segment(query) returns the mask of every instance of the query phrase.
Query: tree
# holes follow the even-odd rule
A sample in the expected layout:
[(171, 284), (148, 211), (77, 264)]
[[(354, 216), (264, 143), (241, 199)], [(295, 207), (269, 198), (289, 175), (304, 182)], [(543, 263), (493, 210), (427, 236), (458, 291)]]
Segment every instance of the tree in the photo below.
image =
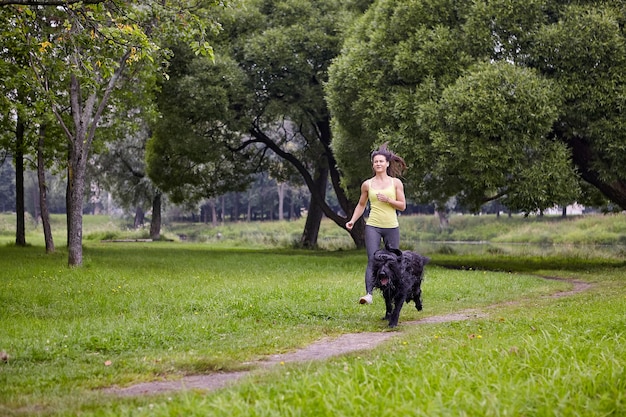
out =
[(45, 174), (46, 162), (45, 154), (46, 132), (46, 123), (42, 123), (39, 128), (37, 151), (37, 173), (38, 181), (40, 214), (42, 221), (42, 225), (44, 233), (44, 238), (46, 250), (46, 253), (53, 253), (55, 249), (51, 226), (50, 219), (48, 201), (48, 188)]
[[(26, 246), (25, 227), (24, 174), (24, 158), (28, 148), (29, 127), (28, 122), (28, 107), (31, 97), (28, 92), (28, 84), (22, 80), (24, 73), (21, 68), (27, 65), (27, 52), (19, 43), (19, 36), (11, 25), (7, 25), (2, 31), (3, 46), (0, 50), (0, 76), (3, 81), (0, 85), (0, 124), (2, 131), (0, 145), (12, 155), (15, 169), (15, 180), (16, 246)], [(7, 20), (9, 16), (6, 10), (0, 10), (0, 19)]]
[(440, 0), (420, 0), (412, 2), (378, 0), (358, 23), (344, 46), (344, 52), (331, 67), (327, 91), (334, 120), (334, 150), (347, 183), (354, 184), (367, 173), (367, 166), (354, 162), (355, 151), (364, 156), (377, 144), (386, 141), (409, 162), (407, 192), (420, 202), (436, 201), (440, 206), (455, 195), (463, 205), (476, 209), (486, 202), (498, 198), (512, 208), (528, 211), (540, 210), (580, 196), (579, 177), (591, 183), (613, 202), (626, 209), (626, 133), (624, 116), (626, 55), (622, 7), (618, 1), (572, 5), (569, 1), (531, 0), (460, 1)]
[(249, 174), (255, 170), (250, 167), (248, 156), (230, 152), (228, 146), (238, 146), (241, 140), (241, 132), (235, 128), (238, 124), (236, 108), (247, 99), (243, 81), (235, 62), (217, 55), (214, 60), (194, 54), (187, 46), (178, 45), (172, 47), (174, 54), (169, 67), (169, 79), (162, 83), (157, 101), (157, 105), (161, 116), (152, 127), (152, 137), (147, 145), (147, 172), (151, 180), (175, 203), (185, 202), (190, 204), (222, 195), (229, 191), (243, 190), (249, 182)]
[[(173, 124), (178, 130), (170, 129), (170, 142), (185, 143), (181, 126), (220, 126), (219, 130), (208, 131), (204, 134), (213, 143), (220, 140), (237, 153), (245, 152), (252, 166), (265, 167), (268, 163), (265, 157), (271, 152), (297, 171), (311, 194), (311, 200), (303, 233), (300, 242), (303, 247), (316, 247), (321, 218), (325, 215), (341, 227), (345, 227), (346, 218), (332, 209), (326, 201), (327, 186), (330, 181), (344, 213), (351, 213), (354, 206), (344, 194), (331, 145), (330, 117), (324, 97), (323, 85), (327, 80), (327, 68), (339, 52), (345, 30), (361, 11), (364, 2), (342, 2), (335, 0), (322, 0), (314, 2), (299, 0), (245, 0), (240, 3), (245, 7), (229, 9), (221, 19), (224, 23), (223, 35), (213, 41), (216, 48), (216, 62), (212, 68), (191, 62), (187, 69), (204, 68), (202, 72), (186, 72), (184, 78), (176, 79), (174, 73), (169, 82), (177, 83), (180, 97), (178, 108), (184, 117)], [(198, 94), (208, 89), (201, 82), (194, 83), (194, 79), (200, 80), (210, 72), (216, 84), (225, 88), (218, 94)], [(364, 246), (363, 228), (354, 228), (351, 234), (358, 247)], [(240, 81), (246, 91), (236, 91), (237, 84), (221, 82), (235, 77)], [(197, 156), (198, 152), (192, 145), (186, 153)]]
[[(201, 18), (196, 14), (206, 9), (200, 8), (191, 2), (170, 2), (154, 1), (135, 3), (98, 2), (94, 4), (65, 2), (52, 8), (9, 6), (14, 14), (8, 21), (8, 26), (21, 33), (29, 51), (30, 66), (54, 116), (64, 132), (68, 142), (68, 265), (75, 266), (82, 265), (82, 208), (88, 159), (99, 126), (112, 123), (113, 110), (120, 111), (128, 102), (128, 97), (124, 100), (123, 82), (146, 82), (146, 88), (150, 88), (149, 81), (154, 79), (155, 65), (162, 56), (158, 43), (178, 38), (189, 41), (198, 52), (211, 52), (204, 36), (212, 21), (205, 17)], [(211, 1), (206, 7), (216, 4)]]
[[(23, 19), (10, 12), (23, 9), (0, 8), (0, 21), (5, 22), (1, 35), (4, 44), (0, 52), (0, 76), (3, 81), (0, 87), (0, 107), (2, 111), (0, 118), (1, 131), (0, 136), (8, 140), (0, 142), (0, 146), (14, 155), (16, 171), (15, 189), (16, 199), (16, 244), (26, 245), (24, 225), (25, 198), (24, 171), (30, 163), (32, 169), (37, 169), (39, 192), (39, 209), (32, 214), (40, 213), (47, 253), (54, 252), (54, 247), (47, 207), (45, 170), (54, 164), (55, 158), (60, 153), (60, 141), (50, 139), (63, 134), (54, 125), (51, 115), (46, 113), (48, 106), (45, 102), (45, 97), (34, 81), (29, 67), (32, 52), (24, 38)], [(29, 27), (29, 36), (45, 37), (40, 26)]]
[[(331, 146), (333, 138), (330, 126), (330, 116), (324, 96), (323, 86), (328, 78), (328, 67), (339, 52), (344, 38), (344, 31), (361, 12), (362, 4), (330, 0), (311, 2), (296, 0), (280, 1), (258, 1), (259, 25), (235, 36), (235, 57), (247, 75), (251, 86), (256, 93), (254, 105), (248, 112), (254, 117), (249, 131), (252, 137), (245, 145), (252, 144), (264, 146), (289, 163), (299, 172), (311, 195), (305, 226), (300, 242), (303, 247), (316, 247), (321, 219), (324, 215), (344, 229), (347, 218), (334, 211), (327, 202), (326, 193), (329, 180), (344, 214), (351, 215), (355, 204), (349, 200), (341, 186), (341, 178)], [(349, 233), (358, 247), (364, 247), (363, 228), (361, 223)], [(278, 136), (270, 134), (277, 126), (283, 134)]]
[[(105, 149), (93, 157), (94, 176), (100, 184), (109, 191), (120, 206), (128, 210), (135, 210), (136, 215), (134, 224), (136, 228), (143, 225), (143, 214), (148, 209), (152, 210), (150, 233), (151, 239), (156, 240), (160, 239), (162, 193), (152, 182), (146, 173), (145, 161), (146, 151), (146, 144), (150, 135), (149, 127), (145, 126), (132, 134), (120, 131), (121, 139), (106, 142)], [(140, 125), (143, 121), (137, 121)]]

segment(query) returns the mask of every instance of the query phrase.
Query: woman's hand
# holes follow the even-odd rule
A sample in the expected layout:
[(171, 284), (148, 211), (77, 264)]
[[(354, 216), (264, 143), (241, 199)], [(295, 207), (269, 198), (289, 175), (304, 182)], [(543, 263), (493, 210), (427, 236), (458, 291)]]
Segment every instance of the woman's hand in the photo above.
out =
[(381, 193), (377, 193), (377, 198), (379, 201), (388, 203), (390, 202), (390, 198), (387, 196)]

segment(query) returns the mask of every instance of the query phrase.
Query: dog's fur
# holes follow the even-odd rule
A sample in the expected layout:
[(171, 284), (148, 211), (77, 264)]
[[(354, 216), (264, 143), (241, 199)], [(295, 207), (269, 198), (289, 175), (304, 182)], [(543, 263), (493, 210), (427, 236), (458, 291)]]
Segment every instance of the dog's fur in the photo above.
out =
[(400, 313), (404, 303), (408, 303), (413, 300), (418, 311), (422, 311), (421, 286), (425, 265), (429, 262), (429, 258), (412, 251), (403, 251), (386, 247), (375, 252), (373, 262), (374, 286), (382, 291), (386, 306), (386, 313), (384, 319), (389, 321), (389, 327), (397, 327)]

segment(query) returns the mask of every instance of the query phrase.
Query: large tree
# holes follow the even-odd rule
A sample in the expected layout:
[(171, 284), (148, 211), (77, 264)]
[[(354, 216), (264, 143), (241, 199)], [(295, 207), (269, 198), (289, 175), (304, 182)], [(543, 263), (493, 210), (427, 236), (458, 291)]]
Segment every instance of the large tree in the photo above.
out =
[[(300, 242), (303, 247), (316, 247), (321, 218), (325, 215), (343, 228), (354, 206), (348, 199), (340, 184), (340, 176), (331, 146), (330, 117), (324, 97), (323, 86), (327, 79), (327, 68), (339, 52), (345, 31), (368, 2), (327, 0), (310, 1), (300, 0), (242, 0), (240, 6), (229, 10), (222, 19), (225, 29), (216, 41), (216, 63), (202, 72), (186, 73), (183, 79), (169, 81), (177, 83), (177, 89), (185, 99), (178, 104), (179, 113), (187, 112), (187, 116), (175, 123), (176, 129), (154, 137), (180, 144), (186, 134), (181, 127), (206, 126), (220, 127), (203, 131), (207, 143), (216, 143), (226, 136), (230, 150), (247, 153), (250, 163), (266, 168), (263, 158), (272, 152), (298, 172), (311, 194), (306, 223)], [(329, 182), (334, 189), (343, 213), (338, 213), (331, 208), (326, 200), (326, 193)], [(198, 81), (195, 85), (192, 79), (202, 80), (209, 73), (214, 74), (214, 85), (224, 87), (218, 95)], [(358, 246), (363, 246), (362, 224), (350, 233)], [(240, 92), (229, 80), (238, 79), (245, 90)], [(190, 63), (186, 69), (202, 68), (202, 64)], [(188, 155), (198, 155), (198, 150), (191, 146)]]
[[(16, 246), (26, 246), (25, 225), (24, 182), (24, 159), (29, 147), (29, 115), (35, 113), (28, 110), (34, 100), (33, 94), (29, 91), (27, 79), (28, 75), (24, 69), (28, 64), (28, 49), (21, 45), (19, 33), (10, 25), (4, 25), (0, 31), (0, 39), (2, 39), (2, 46), (0, 50), (0, 109), (0, 148), (4, 150), (12, 157), (15, 170), (15, 178), (13, 182), (15, 189), (16, 235)], [(0, 9), (0, 21), (7, 21), (10, 16), (8, 10)]]
[(356, 26), (341, 55), (331, 68), (327, 91), (334, 118), (335, 152), (347, 183), (354, 187), (369, 169), (361, 162), (374, 146), (384, 141), (406, 158), (409, 165), (407, 192), (419, 201), (436, 201), (441, 207), (452, 195), (474, 210), (492, 199), (500, 199), (512, 208), (529, 212), (565, 202), (580, 195), (579, 177), (592, 184), (617, 205), (626, 209), (626, 131), (624, 110), (626, 106), (626, 39), (624, 31), (623, 1), (575, 2), (556, 0), (418, 0), (412, 1), (378, 0)]
[(73, 266), (82, 265), (82, 208), (86, 182), (86, 168), (99, 127), (111, 125), (114, 121), (114, 115), (131, 102), (123, 89), (125, 83), (139, 84), (153, 79), (161, 60), (166, 57), (159, 45), (178, 39), (188, 41), (197, 52), (210, 51), (204, 35), (213, 20), (197, 15), (218, 2), (204, 2), (200, 5), (192, 0), (182, 2), (156, 1), (130, 2), (58, 2), (55, 7), (27, 6), (6, 6), (10, 12), (3, 11), (3, 27), (8, 27), (20, 34), (29, 52), (29, 66), (44, 95), (51, 111), (65, 134), (68, 147), (68, 265)]

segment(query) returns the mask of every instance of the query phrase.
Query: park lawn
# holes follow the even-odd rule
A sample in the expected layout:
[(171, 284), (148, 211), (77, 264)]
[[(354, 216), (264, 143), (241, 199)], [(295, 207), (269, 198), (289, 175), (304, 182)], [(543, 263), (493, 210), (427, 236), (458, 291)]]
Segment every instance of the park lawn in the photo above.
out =
[(469, 321), (422, 325), (406, 329), (398, 336), (377, 349), (308, 365), (292, 365), (246, 380), (235, 387), (206, 395), (195, 392), (183, 397), (163, 397), (135, 408), (123, 407), (115, 411), (144, 416), (206, 415), (217, 416), (239, 415), (250, 416), (397, 416), (626, 416), (626, 316), (626, 293), (623, 288), (623, 272), (608, 269), (579, 276), (597, 282), (593, 289), (570, 297), (529, 299), (516, 304), (502, 306), (489, 311), (489, 317)]
[[(154, 397), (120, 398), (103, 393), (101, 388), (186, 375), (245, 369), (244, 362), (302, 347), (323, 337), (355, 332), (387, 331), (381, 318), (384, 307), (379, 294), (372, 306), (359, 306), (356, 301), (361, 294), (365, 256), (363, 251), (314, 252), (283, 249), (220, 248), (214, 245), (167, 242), (143, 243), (86, 243), (83, 268), (67, 269), (64, 250), (45, 256), (41, 247), (0, 247), (0, 267), (3, 284), (0, 294), (0, 348), (10, 355), (8, 362), (0, 364), (0, 415), (385, 415), (406, 410), (413, 415), (614, 415), (625, 414), (624, 341), (626, 295), (623, 284), (623, 262), (590, 262), (568, 270), (548, 271), (550, 260), (535, 264), (535, 270), (522, 273), (442, 268), (434, 255), (423, 286), (425, 309), (421, 314), (409, 306), (403, 310), (397, 336), (380, 348), (319, 363), (293, 365), (258, 373), (231, 388), (209, 393), (181, 392)], [(469, 308), (484, 308), (488, 317), (464, 322), (408, 326), (401, 323), (432, 315), (451, 313)], [(569, 283), (538, 278), (530, 272), (594, 281), (594, 289), (566, 298), (551, 298), (546, 295), (572, 288)], [(518, 299), (520, 303), (487, 307)]]
[(370, 415), (383, 416), (400, 415), (423, 416), (587, 416), (624, 415), (626, 411), (625, 345), (624, 294), (606, 297), (601, 291), (558, 301), (546, 300), (498, 309), (488, 319), (423, 326), (407, 330), (402, 336), (373, 351), (308, 366), (292, 366), (268, 376), (253, 379), (235, 389), (204, 396), (196, 394), (174, 404), (162, 402), (152, 415), (204, 415), (347, 416)]

